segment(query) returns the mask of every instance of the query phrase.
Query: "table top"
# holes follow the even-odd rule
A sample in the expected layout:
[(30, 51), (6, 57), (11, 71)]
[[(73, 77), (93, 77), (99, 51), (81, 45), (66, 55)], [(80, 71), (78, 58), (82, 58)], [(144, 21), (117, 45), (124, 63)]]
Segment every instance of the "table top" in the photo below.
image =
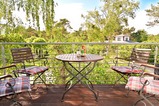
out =
[(93, 54), (87, 54), (84, 56), (79, 56), (76, 54), (60, 54), (62, 55), (58, 55), (57, 54), (56, 59), (66, 62), (95, 62), (101, 60), (103, 60), (103, 57), (99, 55)]

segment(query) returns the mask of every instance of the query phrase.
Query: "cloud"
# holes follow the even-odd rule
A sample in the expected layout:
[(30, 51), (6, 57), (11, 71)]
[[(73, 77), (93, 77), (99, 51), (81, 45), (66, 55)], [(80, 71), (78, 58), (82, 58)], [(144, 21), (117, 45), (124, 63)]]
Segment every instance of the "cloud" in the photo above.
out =
[(84, 14), (85, 12), (84, 8), (82, 3), (71, 3), (67, 4), (63, 4), (59, 5), (56, 7), (55, 8), (55, 20), (59, 20), (60, 19), (65, 18), (70, 21), (70, 25), (72, 26), (74, 30), (78, 30), (80, 26), (80, 25), (83, 21), (82, 17), (81, 19), (81, 14)]
[(146, 15), (146, 11), (144, 10), (138, 10), (140, 11), (136, 12), (136, 16), (135, 19), (130, 19), (129, 17), (129, 26), (131, 27), (135, 27), (136, 30), (142, 30), (143, 29), (149, 33), (147, 34), (159, 34), (159, 29), (158, 31), (159, 27), (159, 26), (152, 27), (146, 26), (147, 23), (150, 19), (151, 18)]
[[(81, 18), (81, 14), (87, 14), (85, 13), (89, 10), (85, 10), (87, 9), (85, 8), (83, 3), (58, 3), (58, 6), (55, 7), (55, 20), (58, 20), (64, 18), (68, 19), (70, 21), (70, 25), (72, 26), (74, 30), (78, 30), (81, 24), (84, 20)], [(146, 16), (146, 12), (145, 9), (141, 9), (136, 12), (136, 16), (135, 19), (133, 19), (129, 18), (129, 27), (134, 27), (137, 29), (135, 30), (140, 30), (144, 29), (146, 31), (150, 34), (159, 34), (159, 26), (151, 27), (151, 28), (147, 26), (146, 25), (149, 20), (150, 20), (148, 16)], [(150, 8), (150, 4), (149, 4), (144, 7), (146, 8)], [(102, 5), (100, 1), (98, 5)]]
[(147, 18), (149, 17), (146, 17), (146, 12), (144, 11), (140, 11), (136, 12), (136, 17), (134, 19), (130, 18), (129, 19), (129, 26), (131, 26), (132, 28), (132, 26), (136, 28), (137, 29), (145, 29), (146, 28), (145, 24), (146, 24), (148, 19)]
[[(138, 30), (142, 30), (143, 29), (149, 33), (147, 34), (155, 34), (153, 35), (159, 34), (159, 29), (158, 31), (159, 27), (159, 26), (156, 26), (152, 27), (146, 26), (147, 22), (151, 20), (149, 16), (146, 15), (146, 11), (144, 10), (149, 9), (151, 8), (151, 4), (154, 4), (154, 6), (157, 2), (157, 0), (153, 1), (147, 1), (149, 2), (142, 0), (144, 1), (141, 1), (140, 7), (142, 7), (141, 9), (136, 12), (136, 16), (135, 19), (130, 19), (129, 17), (129, 26), (131, 27), (135, 27), (137, 31)], [(139, 1), (141, 0), (136, 0)]]

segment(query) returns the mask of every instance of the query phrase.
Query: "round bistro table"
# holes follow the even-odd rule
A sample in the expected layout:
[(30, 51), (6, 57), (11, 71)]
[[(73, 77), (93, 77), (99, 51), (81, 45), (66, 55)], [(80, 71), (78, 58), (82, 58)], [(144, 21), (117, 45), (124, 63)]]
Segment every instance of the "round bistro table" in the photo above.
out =
[[(68, 80), (65, 86), (65, 92), (63, 94), (61, 101), (64, 101), (65, 94), (70, 90), (77, 84), (80, 83), (84, 85), (86, 85), (86, 86), (94, 95), (97, 102), (98, 99), (97, 92), (96, 94), (92, 83), (86, 76), (88, 76), (88, 74), (92, 72), (95, 66), (97, 61), (103, 60), (103, 57), (99, 55), (93, 54), (87, 54), (84, 56), (80, 56), (76, 54), (60, 54), (62, 55), (57, 55), (56, 58), (57, 59), (63, 62), (65, 68), (69, 73), (72, 77)], [(87, 83), (85, 84), (86, 81), (90, 83), (89, 84)], [(84, 63), (84, 65), (82, 64), (81, 66), (81, 63)], [(77, 63), (75, 66), (74, 63)], [(74, 83), (72, 85), (71, 81), (72, 82)], [(74, 80), (76, 81), (73, 82), (73, 80)], [(84, 79), (85, 81), (85, 82), (83, 81)], [(74, 70), (75, 72), (72, 71)], [(70, 68), (71, 66), (71, 70)]]

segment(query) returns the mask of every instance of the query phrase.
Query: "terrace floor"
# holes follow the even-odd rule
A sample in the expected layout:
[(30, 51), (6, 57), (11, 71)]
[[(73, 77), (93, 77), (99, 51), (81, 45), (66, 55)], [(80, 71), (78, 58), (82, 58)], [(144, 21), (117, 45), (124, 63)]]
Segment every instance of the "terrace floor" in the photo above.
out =
[[(127, 91), (124, 87), (124, 85), (118, 85), (114, 86), (110, 85), (94, 85), (95, 88), (98, 93), (99, 100), (96, 102), (93, 94), (86, 88), (80, 85), (75, 86), (75, 88), (71, 89), (66, 95), (64, 101), (65, 102), (61, 102), (61, 98), (64, 90), (64, 85), (49, 85), (48, 90), (46, 90), (44, 85), (35, 85), (32, 89), (31, 93), (32, 97), (32, 100), (30, 99), (28, 93), (25, 93), (18, 95), (18, 101), (24, 105), (22, 106), (132, 106), (135, 101), (139, 99), (139, 97), (136, 92), (130, 92), (129, 96), (127, 98), (126, 95)], [(11, 102), (7, 102), (9, 101), (5, 99), (1, 99), (0, 102), (0, 106), (10, 106)], [(157, 102), (152, 99), (152, 100), (155, 104), (155, 106), (159, 106), (158, 102)], [(136, 106), (144, 106), (144, 104), (142, 103), (140, 103)]]

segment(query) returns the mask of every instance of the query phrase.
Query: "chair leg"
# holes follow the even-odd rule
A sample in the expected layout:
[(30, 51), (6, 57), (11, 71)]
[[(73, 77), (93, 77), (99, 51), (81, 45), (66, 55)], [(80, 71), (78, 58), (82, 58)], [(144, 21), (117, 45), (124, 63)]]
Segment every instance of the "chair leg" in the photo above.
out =
[(30, 99), (32, 99), (32, 97), (29, 91), (28, 92)]
[(155, 96), (154, 97), (159, 103), (159, 99)]
[(22, 104), (21, 103), (17, 101), (17, 94), (13, 94), (12, 96), (11, 94), (11, 97), (6, 96), (8, 97), (5, 98), (13, 103), (9, 106), (22, 106)]
[(126, 95), (127, 98), (130, 92), (129, 88), (128, 91)]
[[(147, 98), (149, 98), (155, 95), (144, 96), (143, 94), (139, 96), (141, 96), (141, 99), (140, 99), (134, 103), (134, 105), (133, 106), (136, 106), (139, 102), (142, 102), (142, 103), (146, 104), (143, 100), (146, 100), (151, 106), (155, 106)], [(146, 106), (146, 105), (145, 106)]]
[(143, 100), (147, 101), (151, 106), (155, 106), (147, 99), (153, 96), (156, 96), (154, 95), (147, 95), (147, 96), (143, 94), (143, 91), (145, 86), (148, 81), (149, 80), (146, 80), (143, 85), (141, 89), (138, 93), (141, 98), (141, 99), (136, 102), (134, 106), (139, 102), (142, 101), (145, 105), (145, 102)]
[(23, 105), (19, 102), (15, 101), (14, 103), (9, 106), (21, 106)]
[(147, 98), (154, 96), (152, 95), (146, 97), (142, 94), (139, 95), (145, 100), (152, 106), (154, 106)]
[(45, 82), (41, 77), (44, 72), (42, 73), (36, 75), (38, 75), (33, 82), (33, 86), (34, 85), (37, 79), (41, 79), (42, 83), (44, 83), (46, 87), (47, 88), (48, 88), (46, 83)]
[(47, 85), (44, 80), (40, 77), (39, 77), (45, 85), (47, 90), (47, 87), (48, 89)]
[(156, 95), (147, 95), (147, 96), (142, 93), (142, 90), (138, 92), (138, 93), (141, 98), (140, 100), (139, 98), (139, 100), (135, 102), (133, 106), (135, 106), (140, 102), (144, 103), (145, 105), (146, 106), (146, 104), (143, 100), (147, 101), (150, 105), (150, 106), (154, 106), (154, 104), (153, 104), (147, 99)]
[[(12, 97), (10, 98), (11, 101), (13, 101), (13, 104), (11, 106), (22, 106), (22, 104), (15, 99), (18, 99), (16, 98), (17, 97), (17, 94), (15, 93), (15, 90), (13, 89), (13, 86), (10, 83), (7, 83), (11, 89), (11, 90), (13, 93)], [(9, 98), (8, 98), (9, 99)]]
[(115, 84), (123, 78), (125, 81), (126, 83), (127, 81), (128, 80), (124, 77), (127, 76), (119, 73), (118, 73), (120, 76), (115, 82), (114, 84), (117, 85)]
[[(34, 79), (33, 84), (33, 86), (38, 78), (42, 79), (41, 76), (44, 72), (36, 75), (38, 76)], [(45, 84), (43, 80), (41, 81)]]

